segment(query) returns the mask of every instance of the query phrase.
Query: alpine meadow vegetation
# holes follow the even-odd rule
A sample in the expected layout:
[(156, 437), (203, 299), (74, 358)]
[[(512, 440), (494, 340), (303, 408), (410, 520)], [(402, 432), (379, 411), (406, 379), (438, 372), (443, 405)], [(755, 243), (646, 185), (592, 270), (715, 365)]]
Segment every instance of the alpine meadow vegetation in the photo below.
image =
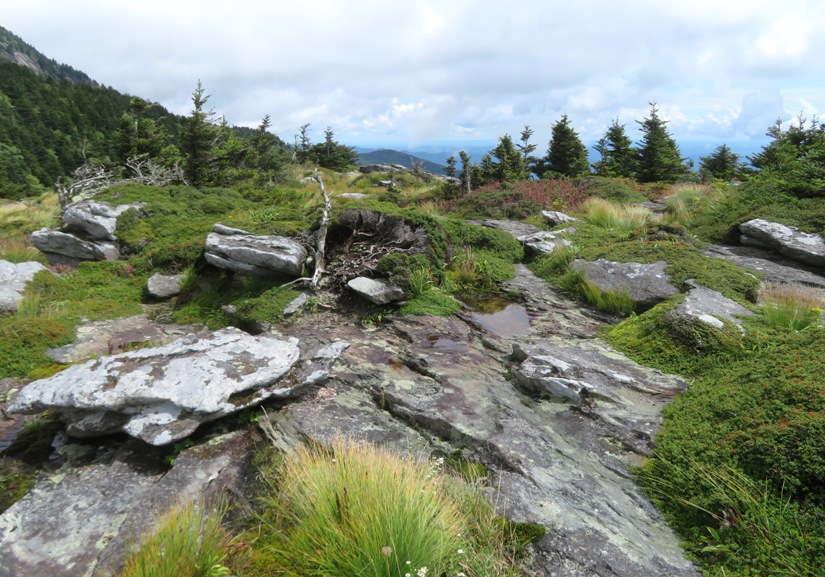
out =
[[(173, 116), (158, 105), (93, 84), (40, 79), (24, 68), (0, 62), (0, 195), (10, 202), (0, 205), (0, 252), (6, 261), (44, 260), (27, 241), (31, 231), (58, 223), (61, 202), (49, 187), (68, 183), (77, 166), (93, 165), (122, 176), (133, 158), (184, 171), (182, 179), (172, 184), (123, 183), (96, 191), (98, 201), (142, 204), (120, 215), (115, 232), (122, 260), (51, 266), (29, 282), (17, 311), (0, 314), (0, 378), (33, 379), (61, 370), (45, 352), (71, 342), (80, 323), (150, 312), (166, 321), (247, 328), (282, 321), (284, 306), (300, 293), (280, 278), (250, 280), (212, 267), (203, 259), (204, 239), (215, 222), (259, 234), (283, 234), (309, 243), (323, 209), (312, 174), (317, 170), (332, 191), (330, 258), (343, 258), (360, 237), (343, 216), (347, 209), (379, 214), (426, 236), (426, 245), (413, 252), (362, 244), (363, 272), (390, 279), (404, 289), (404, 304), (359, 309), (364, 324), (403, 314), (450, 316), (462, 310), (460, 299), (496, 293), (522, 262), (550, 284), (608, 315), (602, 338), (635, 361), (686, 378), (690, 386), (669, 405), (652, 454), (633, 473), (705, 575), (717, 577), (819, 576), (825, 564), (825, 382), (821, 367), (825, 346), (821, 292), (793, 284), (763, 284), (759, 275), (705, 253), (709, 243), (736, 243), (739, 223), (762, 218), (825, 234), (825, 125), (814, 117), (768, 127), (771, 142), (745, 162), (726, 145), (719, 146), (692, 172), (654, 102), (639, 124), (642, 137), (634, 146), (617, 118), (594, 148), (601, 158), (590, 167), (585, 147), (567, 114), (557, 121), (545, 156), (537, 159), (528, 126), (518, 142), (506, 134), (476, 165), (464, 150), (447, 162), (447, 180), (409, 170), (377, 175), (348, 173), (359, 160), (353, 148), (340, 143), (328, 126), (322, 142), (312, 143), (309, 123), (301, 126), (292, 146), (271, 133), (268, 115), (257, 128), (234, 127), (213, 115), (204, 85), (196, 84), (189, 117)], [(338, 440), (329, 447), (305, 446), (288, 456), (269, 449), (258, 454), (259, 493), (251, 518), (235, 520), (227, 502), (173, 506), (128, 560), (125, 575), (235, 575), (516, 576), (524, 544), (541, 537), (543, 527), (518, 525), (497, 516), (488, 496), (495, 493), (481, 464), (397, 453), (356, 441)], [(644, 312), (625, 294), (600, 291), (571, 266), (575, 259), (646, 263), (662, 261), (678, 294)], [(0, 508), (6, 508), (28, 491), (59, 424), (49, 418), (35, 421), (0, 458)], [(509, 220), (549, 229), (540, 211), (562, 211), (581, 219), (563, 235), (572, 246), (531, 257), (510, 234), (466, 220)], [(689, 280), (721, 293), (754, 313), (737, 324), (728, 320), (716, 326), (675, 319), (673, 313), (689, 289)], [(146, 280), (155, 272), (183, 274), (182, 293), (160, 305), (146, 294)], [(651, 201), (665, 205), (661, 220), (638, 204)]]

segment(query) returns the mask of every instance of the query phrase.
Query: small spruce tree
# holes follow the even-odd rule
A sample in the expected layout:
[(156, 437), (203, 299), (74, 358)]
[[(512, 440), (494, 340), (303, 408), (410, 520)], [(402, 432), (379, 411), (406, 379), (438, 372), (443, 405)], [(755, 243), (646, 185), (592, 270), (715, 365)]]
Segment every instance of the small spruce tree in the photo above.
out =
[(600, 160), (593, 164), (593, 171), (600, 176), (610, 177), (633, 178), (636, 173), (636, 151), (632, 145), (632, 141), (625, 132), (625, 125), (618, 124), (618, 119), (614, 119), (611, 125), (603, 136), (593, 148), (600, 154)]
[(576, 132), (570, 124), (569, 119), (565, 113), (552, 127), (552, 134), (546, 156), (542, 160), (536, 171), (541, 178), (554, 176), (575, 177), (585, 175), (590, 172), (587, 150)]
[(690, 168), (680, 154), (679, 148), (667, 129), (667, 121), (660, 118), (656, 104), (652, 101), (649, 117), (637, 122), (642, 133), (642, 140), (637, 149), (637, 166), (636, 179), (641, 183), (658, 182), (675, 182), (688, 176)]

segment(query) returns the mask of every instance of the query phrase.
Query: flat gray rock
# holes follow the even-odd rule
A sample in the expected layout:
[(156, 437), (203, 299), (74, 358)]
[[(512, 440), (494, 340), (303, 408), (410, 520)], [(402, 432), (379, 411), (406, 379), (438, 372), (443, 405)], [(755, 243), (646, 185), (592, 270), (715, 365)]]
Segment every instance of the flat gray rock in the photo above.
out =
[(266, 336), (252, 336), (237, 329), (226, 328), (204, 337), (185, 337), (167, 345), (114, 355), (71, 366), (54, 376), (30, 383), (21, 390), (8, 408), (10, 412), (29, 414), (50, 410), (57, 412), (68, 422), (68, 432), (74, 436), (84, 437), (110, 434), (121, 431), (154, 445), (164, 445), (188, 436), (201, 424), (238, 411), (272, 397), (289, 397), (300, 385), (293, 384), (279, 386), (278, 382), (299, 360), (298, 342)]
[(157, 517), (174, 505), (210, 499), (228, 490), (235, 495), (242, 491), (252, 454), (252, 441), (248, 433), (228, 434), (182, 452), (175, 460), (171, 470), (167, 470), (162, 452), (150, 450), (134, 441), (120, 446), (95, 448), (88, 445), (63, 444), (52, 458), (63, 461), (60, 469), (43, 472), (29, 493), (0, 516), (0, 577), (46, 576), (51, 577), (106, 576), (119, 575), (123, 567), (125, 552), (154, 527)]
[(142, 204), (133, 204), (113, 206), (107, 203), (88, 200), (84, 200), (68, 206), (62, 216), (63, 221), (69, 230), (75, 230), (92, 239), (110, 241), (115, 241), (115, 232), (118, 216), (131, 208), (139, 208)]
[(245, 231), (216, 224), (206, 240), (204, 256), (209, 263), (216, 267), (237, 272), (259, 276), (284, 275), (297, 277), (301, 275), (307, 255), (306, 251), (300, 243), (288, 238), (274, 235), (264, 236), (256, 236)]
[(404, 299), (404, 293), (401, 288), (387, 280), (381, 279), (372, 279), (365, 277), (358, 277), (346, 283), (351, 290), (363, 298), (375, 304), (381, 305)]
[(527, 223), (523, 223), (518, 221), (488, 219), (480, 221), (467, 221), (478, 225), (505, 231), (512, 235), (515, 238), (540, 232), (539, 227)]
[(695, 319), (710, 326), (720, 329), (724, 326), (724, 321), (729, 321), (741, 327), (742, 323), (740, 316), (750, 316), (754, 313), (718, 292), (696, 284), (689, 292), (683, 302), (674, 309), (671, 314)]
[(642, 308), (649, 308), (678, 292), (669, 282), (670, 277), (663, 270), (669, 265), (664, 261), (659, 261), (651, 264), (629, 263), (619, 263), (600, 259), (592, 262), (578, 259), (573, 261), (571, 267), (582, 272), (587, 280), (591, 282), (603, 291), (625, 292)]
[(819, 267), (825, 267), (825, 242), (820, 235), (801, 232), (797, 228), (767, 221), (762, 219), (754, 219), (738, 225), (742, 235), (739, 240), (743, 245), (774, 250), (791, 259), (807, 264)]
[(46, 228), (31, 233), (30, 242), (45, 255), (51, 264), (61, 264), (76, 266), (82, 261), (92, 261), (115, 260), (119, 259), (119, 251), (113, 242), (88, 240), (79, 237), (69, 233)]
[(5, 312), (11, 312), (16, 311), (23, 297), (22, 293), (27, 283), (41, 270), (48, 270), (41, 263), (35, 262), (13, 263), (4, 260), (0, 260), (0, 311)]

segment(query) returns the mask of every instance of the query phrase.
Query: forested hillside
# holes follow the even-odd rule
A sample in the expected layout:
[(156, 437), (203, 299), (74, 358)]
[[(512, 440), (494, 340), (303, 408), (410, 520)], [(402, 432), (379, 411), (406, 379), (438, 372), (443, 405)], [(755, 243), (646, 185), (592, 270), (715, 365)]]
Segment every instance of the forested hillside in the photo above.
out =
[[(86, 160), (116, 158), (117, 133), (124, 114), (129, 109), (131, 97), (115, 90), (90, 83), (75, 83), (70, 81), (39, 77), (27, 67), (3, 61), (0, 65), (0, 196), (13, 199), (35, 194), (43, 186), (52, 186), (59, 176), (70, 174)], [(158, 105), (151, 105), (145, 112), (146, 116), (157, 119), (175, 139), (180, 134), (184, 118), (174, 116)]]

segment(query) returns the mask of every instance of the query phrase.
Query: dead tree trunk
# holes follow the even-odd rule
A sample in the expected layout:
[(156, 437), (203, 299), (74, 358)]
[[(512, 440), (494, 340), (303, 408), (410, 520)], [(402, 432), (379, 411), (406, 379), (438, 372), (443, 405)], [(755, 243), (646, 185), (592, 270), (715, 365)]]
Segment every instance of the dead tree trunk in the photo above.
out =
[(310, 285), (313, 290), (317, 289), (319, 283), (322, 275), (325, 271), (325, 251), (326, 239), (330, 218), (330, 214), (332, 209), (330, 199), (326, 191), (322, 178), (315, 168), (314, 177), (319, 184), (324, 203), (323, 213), (318, 232), (315, 256), (315, 270), (311, 280)]

